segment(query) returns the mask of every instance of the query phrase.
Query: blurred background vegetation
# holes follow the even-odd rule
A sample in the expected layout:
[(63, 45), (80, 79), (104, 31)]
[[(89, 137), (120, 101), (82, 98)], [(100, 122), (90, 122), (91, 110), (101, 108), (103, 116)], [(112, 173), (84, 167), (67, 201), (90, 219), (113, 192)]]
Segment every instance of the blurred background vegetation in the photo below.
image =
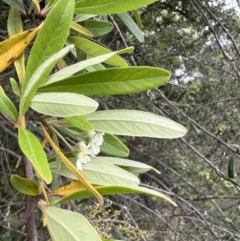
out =
[[(150, 172), (141, 176), (143, 186), (150, 186), (168, 195), (177, 203), (179, 207), (173, 207), (157, 199), (141, 195), (122, 195), (111, 197), (112, 204), (108, 204), (104, 207), (100, 207), (90, 199), (90, 207), (83, 203), (78, 205), (89, 217), (100, 232), (106, 236), (124, 240), (163, 241), (175, 241), (182, 240), (186, 241), (201, 240), (211, 241), (220, 240), (240, 240), (240, 201), (239, 190), (240, 160), (239, 156), (240, 120), (239, 106), (240, 100), (240, 70), (239, 66), (240, 58), (240, 42), (239, 38), (240, 22), (240, 6), (239, 1), (233, 1), (227, 7), (225, 1), (199, 0), (160, 0), (155, 3), (140, 10), (143, 24), (144, 42), (139, 42), (126, 27), (117, 16), (111, 16), (110, 20), (118, 27), (109, 34), (96, 40), (115, 50), (128, 46), (135, 46), (134, 54), (126, 57), (132, 65), (144, 65), (161, 67), (171, 71), (172, 75), (171, 82), (162, 88), (142, 93), (125, 96), (117, 96), (97, 99), (104, 109), (120, 108), (145, 110), (172, 118), (187, 127), (188, 133), (185, 137), (175, 140), (162, 140), (139, 138), (125, 139), (131, 150), (131, 159), (141, 161), (151, 165), (161, 171), (161, 175)], [(21, 168), (15, 169), (16, 164), (20, 157), (16, 141), (16, 135), (11, 123), (6, 120), (4, 116), (0, 116), (0, 221), (0, 234), (1, 240), (24, 240), (24, 230), (21, 220), (21, 212), (24, 208), (24, 197), (14, 192), (9, 183), (9, 176), (16, 172), (21, 172)], [(0, 42), (7, 38), (6, 24), (9, 7), (1, 2), (0, 7)], [(14, 76), (14, 70), (10, 70), (0, 75), (0, 85), (7, 85), (9, 76)], [(47, 240), (44, 232), (39, 221), (39, 240)]]

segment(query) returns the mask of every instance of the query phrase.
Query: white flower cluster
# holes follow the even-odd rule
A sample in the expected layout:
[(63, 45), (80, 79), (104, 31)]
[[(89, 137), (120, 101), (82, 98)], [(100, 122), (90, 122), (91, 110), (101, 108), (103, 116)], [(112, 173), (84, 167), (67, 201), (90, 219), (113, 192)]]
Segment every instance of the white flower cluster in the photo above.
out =
[(88, 134), (89, 140), (87, 146), (86, 143), (83, 141), (82, 141), (76, 144), (76, 145), (74, 148), (77, 158), (78, 158), (76, 164), (78, 170), (82, 170), (82, 164), (85, 163), (89, 162), (91, 161), (91, 157), (95, 157), (100, 151), (100, 147), (103, 142), (104, 139), (103, 138), (104, 133), (89, 132)]

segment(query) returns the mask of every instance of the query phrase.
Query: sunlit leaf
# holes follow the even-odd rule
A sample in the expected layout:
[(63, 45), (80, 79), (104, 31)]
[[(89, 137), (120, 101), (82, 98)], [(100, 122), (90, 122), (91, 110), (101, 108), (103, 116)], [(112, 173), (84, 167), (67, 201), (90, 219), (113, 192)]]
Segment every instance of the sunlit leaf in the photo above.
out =
[(94, 126), (94, 130), (101, 132), (114, 134), (118, 135), (135, 136), (140, 136), (160, 138), (176, 138), (184, 136), (186, 133), (186, 128), (176, 122), (161, 116), (154, 114), (142, 111), (132, 110), (108, 110), (104, 111), (98, 111), (85, 116)]
[(156, 1), (157, 0), (130, 0), (126, 1), (118, 0), (82, 0), (84, 1), (77, 2), (75, 8), (75, 12), (78, 13), (92, 14), (101, 15), (105, 15), (119, 13), (133, 10), (142, 6), (147, 5)]
[(85, 114), (94, 112), (97, 108), (98, 107), (98, 103), (92, 99), (88, 97), (79, 94), (69, 93), (41, 93), (43, 94), (38, 94), (33, 97), (31, 104), (31, 108), (40, 113), (53, 116), (64, 117), (69, 117), (79, 115), (83, 115)]
[[(49, 14), (48, 14), (43, 26), (37, 37), (31, 50), (26, 69), (26, 72), (22, 91), (24, 92), (27, 85), (32, 76), (40, 66), (44, 62), (55, 53), (62, 49), (65, 43), (67, 37), (69, 33), (70, 24), (72, 20), (73, 13), (75, 2), (74, 0), (69, 0), (67, 1), (63, 0), (59, 0), (53, 7)], [(52, 68), (50, 68), (44, 72), (43, 79), (47, 77), (50, 72)], [(52, 67), (53, 67), (55, 63), (52, 63)]]
[(170, 78), (170, 73), (163, 69), (151, 67), (132, 67), (130, 68), (114, 68), (96, 71), (72, 77), (41, 87), (38, 91), (45, 92), (68, 92), (77, 93), (90, 96), (93, 95), (118, 95), (141, 92), (146, 90), (155, 88), (162, 85), (166, 84)]

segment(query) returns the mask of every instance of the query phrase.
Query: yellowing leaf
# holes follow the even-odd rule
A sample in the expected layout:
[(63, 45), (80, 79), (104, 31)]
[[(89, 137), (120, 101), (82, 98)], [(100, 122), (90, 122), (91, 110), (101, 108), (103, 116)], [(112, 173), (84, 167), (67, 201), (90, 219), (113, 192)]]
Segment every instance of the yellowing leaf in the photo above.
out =
[(80, 25), (73, 21), (72, 20), (70, 27), (76, 31), (84, 35), (91, 37), (93, 37), (93, 34), (86, 28)]
[(54, 191), (54, 192), (48, 194), (52, 196), (54, 195), (61, 196), (67, 196), (78, 191), (81, 191), (82, 189), (86, 189), (84, 185), (79, 181), (75, 180), (73, 180), (70, 184), (63, 186)]
[(23, 51), (28, 45), (35, 36), (40, 28), (42, 27), (42, 24), (36, 28), (22, 32), (0, 43), (0, 72), (4, 71), (9, 65), (15, 61), (15, 60)]

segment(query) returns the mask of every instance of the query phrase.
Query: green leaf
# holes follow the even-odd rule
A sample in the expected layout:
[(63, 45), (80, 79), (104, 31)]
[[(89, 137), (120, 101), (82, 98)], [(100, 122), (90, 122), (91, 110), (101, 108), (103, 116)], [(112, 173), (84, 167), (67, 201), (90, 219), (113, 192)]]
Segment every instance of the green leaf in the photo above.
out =
[(160, 138), (176, 138), (184, 136), (187, 132), (185, 127), (171, 120), (161, 116), (154, 114), (142, 111), (132, 110), (108, 110), (104, 111), (99, 111), (85, 116), (94, 126), (94, 130), (101, 132), (114, 134), (118, 135), (135, 136), (140, 136)]
[(21, 96), (20, 101), (20, 117), (22, 117), (25, 113), (31, 102), (38, 88), (41, 84), (45, 78), (45, 73), (51, 70), (54, 64), (60, 59), (68, 53), (73, 47), (74, 46), (70, 45), (61, 50), (53, 55), (48, 59), (41, 65), (40, 66), (32, 76), (27, 85), (24, 91)]
[(94, 35), (92, 36), (97, 37), (102, 36), (110, 32), (113, 28), (113, 24), (109, 22), (104, 21), (92, 20), (88, 20), (83, 23), (83, 25)]
[(5, 2), (9, 5), (15, 8), (20, 11), (21, 11), (25, 13), (24, 5), (22, 5), (22, 2), (17, 0), (2, 0)]
[[(73, 44), (78, 48), (87, 54), (91, 56), (99, 56), (104, 54), (111, 53), (111, 51), (96, 43), (85, 38), (70, 36), (69, 38), (68, 36), (68, 41)], [(124, 67), (128, 67), (128, 63), (122, 58), (119, 56), (114, 56), (105, 61), (105, 62), (111, 65), (116, 66)]]
[(129, 154), (129, 150), (116, 136), (106, 133), (105, 133), (104, 137), (104, 141), (100, 147), (102, 152), (109, 155), (113, 156), (122, 157), (127, 157)]
[(95, 17), (97, 15), (85, 14), (80, 14), (76, 16), (73, 18), (74, 23), (75, 22), (82, 22), (91, 18)]
[[(133, 186), (137, 186), (139, 183), (139, 179), (134, 175), (133, 174), (118, 167), (117, 166), (104, 163), (96, 162), (95, 163), (94, 158), (91, 162), (83, 164), (83, 170), (82, 172), (89, 182), (96, 185), (118, 185)], [(58, 167), (56, 162), (52, 162), (51, 161), (50, 166), (52, 172), (60, 175), (74, 179), (76, 179), (75, 175), (64, 165), (62, 164), (60, 170)], [(72, 159), (68, 159), (75, 165), (76, 161), (76, 158), (70, 158)]]
[(130, 11), (148, 4), (155, 2), (157, 0), (130, 0), (126, 1), (118, 0), (82, 0), (84, 1), (77, 2), (75, 8), (75, 12), (77, 13), (92, 14), (101, 15), (105, 15)]
[[(106, 186), (104, 187), (95, 187), (96, 189), (102, 196), (107, 195), (126, 194), (134, 194), (132, 193), (141, 194), (146, 194), (154, 196), (162, 199), (176, 206), (176, 204), (169, 198), (165, 195), (154, 190), (139, 186), (126, 186), (128, 187), (122, 186)], [(91, 193), (85, 189), (84, 188), (83, 190), (76, 192), (68, 196), (62, 198), (56, 201), (54, 204), (58, 204), (69, 201), (74, 200), (81, 198), (87, 198), (91, 197)]]
[(63, 119), (67, 121), (66, 122), (70, 124), (74, 127), (78, 128), (78, 129), (87, 131), (94, 130), (94, 128), (92, 124), (83, 116), (76, 116), (72, 117), (66, 117)]
[(86, 28), (81, 25), (77, 24), (77, 23), (72, 21), (71, 24), (71, 28), (78, 32), (82, 34), (90, 37), (94, 37), (90, 30)]
[(71, 93), (41, 93), (43, 94), (39, 94), (35, 95), (33, 99), (32, 98), (31, 108), (40, 113), (53, 116), (62, 117), (67, 117), (81, 115), (94, 112), (97, 108), (98, 107), (98, 103), (92, 99), (88, 97), (82, 95)]
[(96, 65), (105, 61), (115, 55), (132, 52), (133, 48), (134, 47), (129, 47), (131, 48), (127, 48), (114, 52), (113, 52), (99, 56), (88, 59), (72, 65), (63, 69), (59, 71), (47, 78), (45, 82), (41, 85), (43, 86), (62, 80), (84, 69), (90, 66)]
[(44, 214), (49, 232), (52, 240), (63, 241), (101, 241), (101, 239), (96, 231), (89, 222), (82, 214), (54, 207), (44, 207), (46, 208), (41, 208)]
[(39, 186), (36, 183), (29, 179), (21, 177), (17, 175), (12, 175), (10, 179), (11, 185), (19, 192), (26, 195), (33, 196), (37, 196), (41, 194), (41, 190)]
[(48, 185), (50, 182), (51, 184), (52, 176), (49, 166), (46, 154), (43, 149), (40, 142), (39, 141), (36, 136), (29, 131), (19, 126), (18, 131), (18, 141), (20, 148), (22, 151), (26, 156), (33, 166)]
[(6, 95), (2, 90), (1, 92), (1, 85), (0, 87), (0, 111), (3, 112), (6, 116), (13, 121), (16, 121), (18, 118), (18, 113), (16, 108), (12, 102)]
[[(158, 170), (146, 164), (140, 162), (127, 159), (118, 158), (110, 157), (105, 157), (97, 156), (93, 158), (92, 157), (92, 161), (98, 163), (104, 163), (110, 165), (116, 165), (122, 167), (127, 167), (130, 172), (135, 174), (137, 175), (141, 173), (144, 173), (150, 170), (154, 170), (155, 172), (160, 173)], [(104, 138), (105, 140), (105, 135)]]
[[(31, 50), (26, 69), (26, 73), (22, 91), (24, 92), (26, 87), (32, 76), (40, 66), (43, 63), (51, 56), (55, 53), (62, 49), (69, 33), (70, 24), (72, 20), (75, 3), (75, 0), (69, 0), (67, 1), (63, 0), (59, 0), (53, 7), (49, 14), (48, 14), (43, 26), (39, 32), (36, 39), (34, 44)], [(45, 71), (43, 78), (47, 77), (50, 72), (52, 68)], [(52, 67), (53, 67), (55, 63), (52, 63)]]
[(20, 96), (20, 90), (19, 86), (17, 82), (14, 78), (10, 78), (10, 81), (13, 92), (15, 95)]
[(133, 20), (128, 13), (122, 13), (117, 15), (119, 16), (119, 17), (122, 21), (127, 27), (136, 38), (141, 42), (145, 41), (144, 40), (144, 37), (142, 32), (139, 28), (138, 26)]
[(235, 171), (234, 161), (235, 160), (231, 157), (228, 164), (228, 177), (231, 178), (235, 178), (237, 175)]
[(167, 83), (170, 78), (170, 73), (163, 69), (151, 67), (133, 67), (129, 68), (114, 68), (96, 71), (65, 79), (49, 85), (41, 87), (38, 91), (45, 92), (68, 92), (77, 93), (85, 95), (120, 95), (139, 92), (144, 91), (158, 87)]

